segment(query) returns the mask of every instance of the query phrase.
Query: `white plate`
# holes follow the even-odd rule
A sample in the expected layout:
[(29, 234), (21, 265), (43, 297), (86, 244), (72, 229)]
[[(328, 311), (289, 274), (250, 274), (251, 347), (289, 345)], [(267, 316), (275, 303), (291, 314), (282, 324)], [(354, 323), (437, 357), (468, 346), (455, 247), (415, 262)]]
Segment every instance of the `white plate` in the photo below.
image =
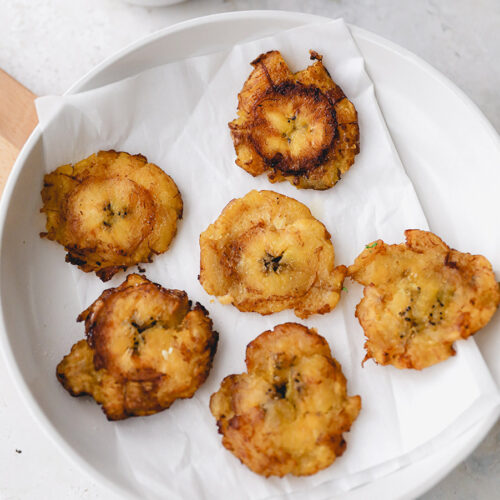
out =
[[(368, 71), (374, 82), (381, 107), (405, 167), (415, 186), (431, 228), (452, 246), (495, 257), (499, 249), (489, 248), (485, 228), (496, 226), (496, 190), (500, 184), (500, 141), (494, 129), (463, 93), (423, 61), (392, 43), (353, 26), (353, 36), (365, 58)], [(40, 341), (46, 334), (62, 339), (69, 331), (48, 331), (43, 316), (57, 307), (58, 323), (81, 333), (74, 320), (80, 309), (70, 285), (58, 273), (61, 255), (55, 252), (36, 253), (32, 250), (45, 221), (39, 216), (42, 154), (40, 131), (36, 129), (21, 152), (6, 186), (0, 206), (0, 344), (13, 377), (30, 410), (46, 432), (67, 455), (93, 478), (122, 494), (140, 494), (132, 491), (118, 453), (109, 437), (109, 427), (101, 426), (102, 420), (79, 422), (78, 417), (69, 422), (52, 403), (51, 394), (57, 384), (54, 373), (57, 362)], [(148, 68), (185, 57), (206, 53), (244, 41), (312, 22), (323, 22), (324, 18), (302, 14), (265, 11), (251, 11), (216, 15), (190, 21), (168, 28), (132, 45), (101, 64), (70, 89), (69, 93), (91, 89), (126, 77)], [(431, 487), (472, 451), (499, 417), (496, 411), (470, 429), (450, 446), (417, 463), (342, 495), (342, 499), (382, 498), (386, 499), (415, 497)], [(499, 316), (475, 338), (496, 380), (500, 383), (500, 365), (494, 361), (500, 357)], [(471, 189), (485, 194), (471, 206), (467, 203)]]

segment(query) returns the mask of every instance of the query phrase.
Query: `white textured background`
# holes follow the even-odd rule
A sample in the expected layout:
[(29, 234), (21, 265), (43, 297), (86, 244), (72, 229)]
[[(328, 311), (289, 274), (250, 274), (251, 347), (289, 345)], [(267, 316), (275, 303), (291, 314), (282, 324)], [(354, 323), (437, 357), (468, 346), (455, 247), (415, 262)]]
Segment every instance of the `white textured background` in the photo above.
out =
[[(131, 6), (118, 0), (0, 0), (0, 66), (38, 95), (60, 94), (98, 63), (119, 49), (145, 35), (175, 22), (202, 15), (233, 10), (262, 9), (283, 9), (307, 12), (332, 17), (343, 17), (347, 21), (374, 32), (403, 46), (425, 59), (464, 90), (500, 132), (500, 0), (192, 0), (176, 6), (154, 9)], [(13, 387), (5, 367), (0, 362), (0, 499), (113, 499), (117, 498), (87, 479), (64, 458), (33, 421)], [(497, 423), (480, 447), (439, 484), (421, 498), (426, 500), (443, 499), (495, 499), (500, 491), (500, 424)]]

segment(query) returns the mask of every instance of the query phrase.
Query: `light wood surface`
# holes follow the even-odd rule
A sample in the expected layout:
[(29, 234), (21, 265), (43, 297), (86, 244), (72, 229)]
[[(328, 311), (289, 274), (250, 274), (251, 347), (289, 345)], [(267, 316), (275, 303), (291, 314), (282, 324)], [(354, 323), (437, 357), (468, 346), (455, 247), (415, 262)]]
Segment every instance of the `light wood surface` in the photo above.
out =
[(0, 196), (3, 191), (8, 176), (20, 150), (37, 123), (37, 117), (34, 103), (35, 95), (12, 77), (0, 69)]

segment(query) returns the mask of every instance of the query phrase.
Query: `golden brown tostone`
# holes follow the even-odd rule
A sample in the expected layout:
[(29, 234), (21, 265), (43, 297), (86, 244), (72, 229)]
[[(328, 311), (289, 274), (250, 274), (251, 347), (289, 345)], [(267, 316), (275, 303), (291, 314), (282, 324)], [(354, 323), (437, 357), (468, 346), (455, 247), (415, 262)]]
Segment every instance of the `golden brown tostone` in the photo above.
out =
[(250, 311), (268, 314), (292, 308), (298, 317), (305, 318), (313, 314), (322, 314), (331, 311), (338, 303), (346, 270), (345, 266), (334, 267), (334, 251), (330, 235), (323, 224), (314, 218), (306, 206), (292, 198), (270, 191), (252, 191), (242, 198), (231, 201), (224, 209), (218, 219), (200, 235), (201, 258), (200, 281), (207, 293), (216, 296), (221, 303), (231, 303), (241, 311)]
[(367, 352), (365, 360), (371, 358), (381, 365), (391, 364), (399, 368), (421, 369), (442, 361), (455, 354), (453, 342), (460, 339), (466, 339), (488, 323), (500, 303), (500, 291), (490, 264), (485, 257), (461, 252), (451, 249), (439, 238), (431, 232), (416, 230), (406, 230), (406, 244), (387, 245), (381, 239), (369, 244), (348, 269), (348, 275), (365, 286), (363, 298), (356, 308), (356, 314), (367, 338), (365, 346)]
[(287, 180), (299, 188), (326, 189), (332, 187), (353, 164), (355, 155), (359, 152), (359, 130), (356, 111), (353, 105), (331, 78), (323, 64), (321, 55), (311, 50), (311, 59), (316, 61), (309, 68), (293, 74), (278, 51), (271, 51), (261, 55), (252, 62), (254, 69), (239, 94), (238, 117), (229, 124), (237, 156), (236, 164), (254, 176), (267, 172), (271, 183)]
[(41, 210), (47, 215), (46, 230), (41, 236), (58, 242), (67, 249), (66, 261), (76, 265), (85, 272), (95, 272), (103, 281), (107, 281), (120, 270), (125, 270), (130, 266), (143, 262), (151, 262), (154, 255), (166, 252), (177, 230), (177, 220), (182, 217), (183, 206), (181, 196), (173, 180), (158, 167), (148, 162), (144, 156), (112, 151), (102, 151), (73, 165), (64, 165), (45, 176), (42, 194), (43, 206)]
[(62, 385), (74, 396), (91, 395), (102, 407), (109, 420), (118, 420), (133, 416), (150, 415), (167, 408), (177, 399), (191, 397), (208, 376), (218, 341), (218, 334), (212, 330), (212, 323), (206, 310), (198, 303), (193, 309), (186, 293), (178, 290), (167, 290), (137, 274), (131, 274), (119, 287), (106, 290), (93, 304), (78, 317), (78, 321), (84, 321), (87, 338), (76, 343), (57, 367), (57, 376)]
[(346, 381), (339, 364), (332, 356), (327, 341), (316, 332), (296, 323), (287, 323), (275, 327), (273, 331), (264, 332), (248, 345), (246, 353), (247, 373), (227, 376), (222, 382), (221, 387), (211, 398), (210, 409), (217, 422), (223, 445), (253, 471), (264, 476), (309, 475), (327, 467), (345, 451), (346, 443), (342, 433), (349, 431), (361, 408), (361, 400), (359, 396), (348, 397), (346, 390)]

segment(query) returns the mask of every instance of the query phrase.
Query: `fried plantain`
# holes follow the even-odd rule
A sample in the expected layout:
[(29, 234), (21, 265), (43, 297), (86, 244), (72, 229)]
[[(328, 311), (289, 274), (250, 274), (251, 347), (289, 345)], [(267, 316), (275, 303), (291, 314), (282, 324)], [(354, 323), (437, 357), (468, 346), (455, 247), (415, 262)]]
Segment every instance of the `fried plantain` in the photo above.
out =
[(334, 251), (330, 235), (323, 224), (314, 218), (306, 206), (292, 198), (270, 191), (252, 191), (242, 198), (231, 201), (224, 209), (218, 219), (200, 235), (201, 260), (200, 282), (208, 294), (216, 296), (221, 303), (231, 303), (241, 311), (253, 311), (264, 315), (291, 308), (299, 318), (304, 318), (317, 313), (322, 314), (331, 311), (338, 303), (346, 270), (345, 266), (334, 267)]
[(185, 292), (177, 290), (167, 290), (137, 274), (131, 274), (119, 287), (106, 290), (90, 307), (79, 315), (78, 321), (84, 321), (87, 338), (76, 343), (59, 364), (56, 371), (58, 380), (73, 396), (90, 395), (100, 404), (109, 420), (118, 420), (133, 416), (142, 416), (156, 413), (167, 408), (177, 399), (191, 397), (208, 376), (217, 347), (218, 334), (212, 330), (212, 323), (206, 310), (198, 303), (193, 309)]
[(261, 55), (251, 63), (254, 68), (238, 97), (238, 117), (229, 126), (237, 155), (236, 164), (254, 176), (267, 172), (270, 182), (288, 181), (299, 188), (327, 189), (335, 185), (354, 162), (355, 155), (359, 153), (359, 131), (356, 109), (340, 88), (332, 79), (322, 62), (322, 56), (310, 50), (311, 59), (316, 61), (306, 69), (294, 74), (290, 70), (279, 51), (271, 51)]
[(356, 308), (356, 314), (367, 338), (365, 346), (367, 352), (365, 360), (371, 358), (381, 365), (391, 364), (398, 368), (411, 368), (419, 370), (442, 361), (455, 354), (453, 347), (454, 341), (467, 338), (488, 323), (500, 303), (500, 291), (490, 263), (485, 257), (461, 252), (451, 249), (438, 237), (430, 232), (418, 230), (406, 230), (406, 244), (388, 245), (381, 240), (369, 244), (348, 269), (348, 276), (365, 286), (363, 298)]
[(346, 390), (346, 380), (337, 361), (333, 358), (327, 341), (314, 330), (295, 323), (277, 325), (274, 330), (264, 332), (247, 346), (246, 357), (247, 373), (229, 376), (224, 379), (218, 392), (212, 395), (209, 408), (216, 419), (223, 445), (253, 471), (264, 476), (309, 475), (327, 467), (345, 451), (346, 443), (342, 433), (349, 431), (361, 408), (361, 398), (357, 396), (349, 397)]
[(148, 162), (144, 156), (112, 151), (102, 151), (73, 165), (64, 165), (44, 176), (44, 186), (41, 193), (43, 204), (41, 211), (47, 215), (46, 230), (41, 236), (56, 241), (66, 248), (66, 261), (76, 265), (85, 272), (95, 272), (104, 282), (120, 270), (125, 270), (130, 266), (143, 262), (151, 262), (154, 255), (166, 252), (177, 230), (177, 220), (182, 217), (183, 204), (181, 196), (173, 180), (158, 167)]

